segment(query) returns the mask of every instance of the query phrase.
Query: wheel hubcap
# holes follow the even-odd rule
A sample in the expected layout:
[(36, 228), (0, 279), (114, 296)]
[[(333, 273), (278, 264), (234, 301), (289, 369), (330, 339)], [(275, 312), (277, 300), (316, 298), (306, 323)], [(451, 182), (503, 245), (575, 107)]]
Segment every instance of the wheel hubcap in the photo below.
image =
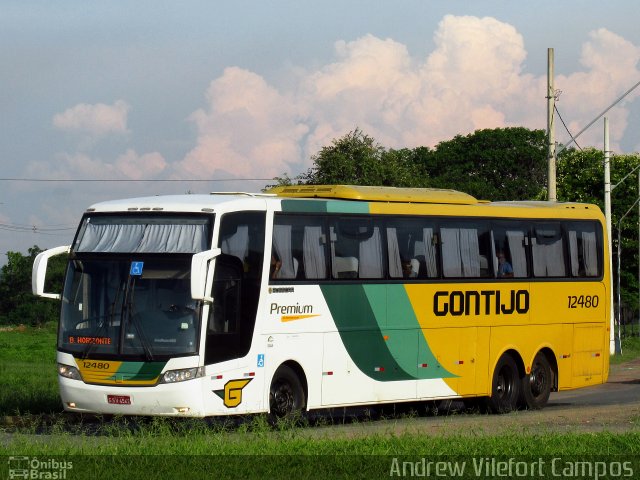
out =
[(540, 395), (544, 390), (546, 383), (546, 378), (545, 374), (544, 369), (537, 365), (532, 369), (530, 376), (530, 383), (531, 393), (536, 397)]
[(273, 397), (272, 410), (274, 410), (277, 415), (282, 416), (286, 415), (294, 410), (294, 396), (293, 391), (290, 385), (281, 383), (276, 386), (273, 392)]

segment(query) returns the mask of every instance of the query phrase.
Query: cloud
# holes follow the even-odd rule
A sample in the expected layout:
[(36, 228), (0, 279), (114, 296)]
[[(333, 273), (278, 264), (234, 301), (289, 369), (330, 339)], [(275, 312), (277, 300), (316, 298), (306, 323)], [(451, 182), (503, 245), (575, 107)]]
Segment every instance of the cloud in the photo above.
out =
[(167, 166), (165, 159), (157, 152), (148, 153), (140, 155), (136, 153), (133, 149), (129, 149), (122, 155), (117, 158), (114, 164), (114, 168), (117, 173), (129, 179), (136, 179), (155, 178), (164, 171)]
[[(523, 72), (527, 54), (522, 35), (512, 26), (494, 18), (446, 15), (434, 33), (435, 49), (425, 58), (412, 57), (406, 46), (394, 40), (367, 35), (349, 42), (342, 40), (335, 42), (335, 61), (311, 71), (296, 70), (288, 91), (279, 90), (256, 73), (235, 67), (226, 69), (221, 77), (212, 82), (206, 94), (207, 105), (190, 116), (197, 129), (198, 143), (175, 168), (188, 175), (226, 175), (246, 177), (273, 176), (285, 171), (295, 173), (310, 166), (309, 158), (323, 146), (357, 126), (387, 147), (433, 146), (458, 134), (467, 134), (478, 129), (514, 126), (546, 129), (546, 72), (538, 76)], [(630, 79), (639, 77), (640, 48), (605, 28), (591, 33), (583, 47), (581, 59), (584, 70), (556, 77), (556, 88), (565, 91), (558, 106), (574, 134), (630, 86)], [(612, 142), (623, 137), (629, 111), (619, 106), (609, 114), (616, 126)], [(588, 144), (597, 144), (602, 134), (597, 128), (582, 139)], [(569, 135), (558, 129), (556, 138), (565, 142)]]
[[(597, 115), (609, 106), (631, 87), (640, 75), (637, 64), (640, 60), (640, 47), (603, 28), (590, 33), (588, 41), (583, 45), (580, 61), (586, 70), (566, 75), (558, 75), (555, 80), (555, 87), (563, 91), (557, 105), (568, 123), (571, 131), (575, 134), (590, 122)], [(624, 107), (640, 95), (640, 91), (636, 90), (626, 97), (622, 102), (607, 113), (610, 120), (612, 146), (614, 150), (619, 148), (615, 143), (623, 137), (628, 123), (629, 110)], [(602, 128), (592, 128), (577, 140), (579, 144), (592, 145), (602, 145)]]
[(491, 18), (460, 17), (446, 16), (436, 32), (436, 48), (427, 59), (412, 58), (406, 46), (390, 38), (382, 39), (369, 34), (349, 42), (342, 40), (335, 42), (335, 61), (312, 71), (297, 71), (289, 91), (280, 91), (256, 73), (235, 67), (227, 68), (222, 75), (211, 83), (206, 94), (207, 105), (190, 116), (197, 129), (198, 143), (174, 169), (184, 175), (259, 177), (271, 177), (287, 171), (295, 173), (309, 166), (309, 158), (323, 146), (357, 126), (387, 147), (411, 147), (434, 144), (444, 139), (480, 128), (507, 126), (514, 115), (508, 109), (509, 104), (522, 88), (531, 89), (532, 77), (520, 74), (526, 54), (523, 40), (513, 27)]
[(110, 162), (84, 153), (61, 153), (56, 156), (55, 163), (45, 162), (32, 162), (27, 169), (27, 174), (40, 178), (59, 179), (122, 179), (133, 180), (157, 178), (164, 172), (168, 165), (162, 155), (157, 152), (146, 153), (141, 155), (131, 148)]
[(90, 104), (82, 103), (68, 109), (61, 113), (55, 115), (53, 119), (53, 125), (62, 130), (73, 132), (87, 133), (93, 136), (99, 137), (108, 134), (124, 134), (128, 133), (127, 126), (127, 119), (130, 106), (122, 100), (118, 100), (112, 105), (107, 105), (102, 103), (94, 104)]
[(192, 178), (224, 176), (250, 176), (271, 177), (289, 170), (290, 163), (299, 162), (302, 154), (300, 142), (309, 129), (303, 121), (300, 109), (291, 95), (283, 95), (270, 85), (259, 75), (237, 67), (230, 67), (225, 70), (222, 76), (211, 83), (206, 93), (207, 107), (194, 112), (190, 117), (198, 131), (197, 144), (175, 168), (178, 174)]
[[(311, 166), (311, 156), (333, 140), (358, 127), (385, 146), (394, 148), (431, 146), (460, 134), (465, 135), (479, 129), (517, 126), (546, 129), (546, 70), (535, 76), (524, 69), (527, 53), (522, 35), (513, 26), (490, 17), (446, 15), (433, 33), (435, 48), (423, 58), (412, 56), (406, 45), (390, 38), (379, 38), (371, 34), (349, 41), (335, 41), (333, 61), (313, 69), (292, 68), (286, 82), (271, 84), (259, 74), (236, 66), (228, 68), (206, 88), (203, 106), (188, 117), (196, 133), (195, 145), (180, 160), (166, 161), (159, 152), (138, 154), (132, 148), (111, 162), (102, 161), (95, 155), (65, 154), (60, 157), (67, 172), (121, 176), (134, 179), (155, 177), (213, 179), (246, 178), (270, 178), (285, 173), (295, 175)], [(631, 80), (639, 77), (640, 47), (606, 29), (599, 29), (590, 33), (582, 48), (580, 71), (556, 76), (555, 87), (563, 91), (558, 106), (572, 133), (576, 132), (631, 86)], [(77, 105), (54, 117), (54, 125), (61, 129), (101, 135), (127, 132), (128, 103), (119, 100), (113, 104)], [(623, 136), (628, 122), (628, 105), (640, 91), (609, 112), (612, 126), (612, 149)], [(581, 144), (598, 145), (602, 138), (601, 129), (593, 128), (579, 139)], [(570, 138), (557, 121), (556, 138), (563, 143)]]

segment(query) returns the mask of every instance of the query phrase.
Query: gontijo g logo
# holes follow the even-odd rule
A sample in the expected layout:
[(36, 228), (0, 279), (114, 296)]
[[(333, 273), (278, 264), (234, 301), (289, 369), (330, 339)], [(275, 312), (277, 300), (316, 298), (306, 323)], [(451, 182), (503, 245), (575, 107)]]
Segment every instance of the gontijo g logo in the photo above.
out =
[(242, 390), (252, 379), (251, 377), (247, 379), (241, 379), (231, 380), (226, 383), (224, 389), (212, 391), (223, 400), (224, 405), (229, 408), (236, 408), (242, 401)]

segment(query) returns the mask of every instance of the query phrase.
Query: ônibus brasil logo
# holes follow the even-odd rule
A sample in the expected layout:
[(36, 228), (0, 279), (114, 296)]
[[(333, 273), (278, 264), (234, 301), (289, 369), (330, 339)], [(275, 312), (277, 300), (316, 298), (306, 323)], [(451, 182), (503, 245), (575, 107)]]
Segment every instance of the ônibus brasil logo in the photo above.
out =
[(69, 461), (54, 459), (53, 458), (41, 459), (36, 457), (16, 456), (10, 456), (8, 460), (9, 474), (9, 479), (20, 479), (63, 480), (67, 479), (67, 472), (73, 468), (73, 462)]

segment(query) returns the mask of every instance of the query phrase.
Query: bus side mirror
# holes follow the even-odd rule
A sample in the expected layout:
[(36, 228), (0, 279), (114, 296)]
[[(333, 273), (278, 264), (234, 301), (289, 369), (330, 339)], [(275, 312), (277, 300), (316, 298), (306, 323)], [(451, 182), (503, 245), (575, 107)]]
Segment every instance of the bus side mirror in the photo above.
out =
[(63, 254), (68, 254), (70, 250), (70, 246), (61, 246), (46, 250), (38, 254), (35, 259), (32, 270), (32, 291), (34, 295), (45, 298), (50, 298), (58, 300), (61, 298), (61, 294), (44, 293), (44, 287), (48, 261), (51, 257)]
[(207, 281), (209, 277), (209, 262), (222, 253), (220, 248), (215, 248), (210, 250), (204, 251), (193, 255), (191, 266), (191, 295), (193, 299), (208, 302), (212, 302), (212, 298), (206, 295), (206, 291)]

